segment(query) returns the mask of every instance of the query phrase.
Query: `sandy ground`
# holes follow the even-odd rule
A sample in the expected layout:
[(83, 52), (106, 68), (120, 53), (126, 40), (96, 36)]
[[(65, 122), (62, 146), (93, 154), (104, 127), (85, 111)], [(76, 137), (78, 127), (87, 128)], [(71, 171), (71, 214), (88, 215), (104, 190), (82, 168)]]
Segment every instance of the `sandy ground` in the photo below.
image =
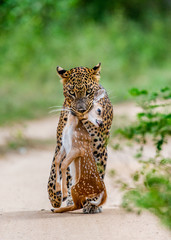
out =
[[(50, 168), (55, 146), (55, 134), (57, 122), (57, 117), (52, 116), (45, 119), (27, 122), (22, 125), (16, 125), (12, 127), (0, 128), (0, 145), (6, 144), (7, 139), (18, 131), (21, 131), (27, 138), (36, 139), (54, 139), (54, 143), (48, 148), (35, 149), (23, 148), (16, 152), (10, 152), (0, 157), (0, 240), (15, 240), (25, 239), (34, 240), (55, 239), (60, 240), (71, 239), (114, 239), (139, 240), (143, 239), (152, 240), (167, 240), (171, 239), (171, 234), (166, 228), (162, 226), (157, 218), (148, 212), (145, 212), (139, 216), (135, 214), (126, 212), (119, 207), (121, 202), (122, 194), (119, 190), (110, 174), (111, 169), (115, 169), (117, 177), (130, 182), (130, 176), (135, 170), (139, 168), (139, 164), (132, 157), (135, 150), (128, 147), (118, 151), (114, 151), (109, 147), (109, 157), (105, 181), (108, 193), (108, 199), (101, 214), (89, 215), (82, 214), (81, 210), (70, 213), (58, 214), (54, 214), (50, 212), (51, 207), (48, 199), (47, 190), (47, 184)], [(138, 109), (131, 105), (125, 104), (119, 106), (115, 106), (115, 114), (119, 116), (131, 112), (130, 118), (134, 117)], [(146, 154), (151, 154), (152, 150), (150, 144), (146, 150)], [(171, 155), (171, 149), (165, 153)]]

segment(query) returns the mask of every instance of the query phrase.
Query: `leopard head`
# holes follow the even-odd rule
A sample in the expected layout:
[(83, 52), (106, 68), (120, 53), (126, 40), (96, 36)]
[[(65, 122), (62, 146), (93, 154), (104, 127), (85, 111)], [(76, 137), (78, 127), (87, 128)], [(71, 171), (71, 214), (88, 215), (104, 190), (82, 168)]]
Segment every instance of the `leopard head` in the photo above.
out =
[(93, 104), (94, 96), (95, 92), (99, 89), (99, 84), (100, 74), (101, 62), (91, 69), (90, 69), (86, 67), (79, 67), (73, 68), (69, 70), (65, 70), (61, 67), (57, 67), (57, 72), (58, 74), (61, 78), (63, 85), (63, 93), (65, 97), (65, 100), (67, 104), (71, 109), (72, 113), (78, 116), (84, 114), (90, 110), (92, 108)]

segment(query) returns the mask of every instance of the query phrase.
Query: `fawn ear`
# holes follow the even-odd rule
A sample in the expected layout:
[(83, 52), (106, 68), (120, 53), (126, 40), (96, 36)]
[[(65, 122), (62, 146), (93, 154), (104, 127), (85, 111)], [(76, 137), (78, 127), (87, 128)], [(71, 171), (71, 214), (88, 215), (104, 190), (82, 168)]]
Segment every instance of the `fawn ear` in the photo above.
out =
[(58, 66), (57, 66), (56, 70), (57, 70), (58, 75), (61, 77), (62, 81), (62, 82), (64, 85), (69, 77), (68, 71)]
[(100, 77), (101, 63), (98, 64), (92, 68), (94, 77), (97, 82), (99, 82)]
[(99, 89), (96, 93), (95, 91), (94, 98), (94, 102), (98, 102), (101, 98), (104, 98), (106, 93), (105, 89)]

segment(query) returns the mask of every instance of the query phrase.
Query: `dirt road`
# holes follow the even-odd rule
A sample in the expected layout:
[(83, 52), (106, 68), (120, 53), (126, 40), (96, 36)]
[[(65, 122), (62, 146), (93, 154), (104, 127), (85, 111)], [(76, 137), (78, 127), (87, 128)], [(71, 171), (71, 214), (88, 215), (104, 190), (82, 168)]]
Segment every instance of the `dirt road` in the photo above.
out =
[[(127, 213), (119, 207), (121, 200), (122, 194), (114, 183), (114, 180), (110, 176), (111, 169), (115, 169), (117, 176), (125, 180), (130, 181), (130, 174), (139, 167), (138, 163), (132, 158), (132, 150), (127, 147), (120, 151), (115, 152), (109, 147), (109, 157), (105, 182), (107, 187), (108, 195), (108, 199), (103, 208), (103, 213), (92, 215), (86, 215), (79, 211), (61, 214), (54, 214), (50, 212), (51, 207), (48, 199), (47, 190), (47, 184), (53, 153), (55, 146), (55, 132), (57, 121), (57, 117), (51, 117), (41, 120), (32, 121), (24, 124), (26, 126), (17, 126), (24, 135), (29, 138), (49, 140), (47, 139), (54, 139), (54, 143), (47, 148), (34, 149), (30, 149), (26, 147), (22, 148), (17, 152), (10, 152), (0, 157), (0, 240), (40, 240), (50, 239), (64, 240), (68, 239), (73, 240), (95, 239), (138, 240), (144, 239), (149, 240), (171, 240), (171, 233), (165, 227), (161, 226), (158, 219), (146, 211), (140, 217), (132, 213)], [(0, 144), (5, 144), (6, 140), (9, 136), (13, 135), (16, 130), (16, 125), (14, 128), (6, 128), (0, 129)], [(151, 146), (148, 147), (146, 152), (151, 151)]]
[(106, 240), (110, 239), (115, 240), (145, 240), (143, 239), (152, 240), (171, 240), (171, 235), (167, 231), (160, 227), (159, 223), (152, 215), (145, 213), (139, 217), (133, 214), (126, 214), (123, 210), (117, 209), (104, 209), (103, 214), (87, 215), (83, 214), (79, 211), (57, 215), (53, 214), (48, 211), (31, 211), (21, 212), (23, 211), (5, 213), (1, 216), (0, 235), (0, 240), (18, 240), (22, 239), (27, 240), (50, 240), (54, 239), (61, 240), (87, 240), (102, 239)]

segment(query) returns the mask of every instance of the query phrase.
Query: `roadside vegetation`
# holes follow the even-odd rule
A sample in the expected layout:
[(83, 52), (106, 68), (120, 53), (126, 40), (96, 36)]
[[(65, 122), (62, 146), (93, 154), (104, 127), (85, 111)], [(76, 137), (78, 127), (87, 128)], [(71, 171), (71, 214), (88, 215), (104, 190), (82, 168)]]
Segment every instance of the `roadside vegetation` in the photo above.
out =
[[(168, 86), (157, 92), (153, 92), (145, 90), (140, 90), (136, 88), (130, 90), (131, 95), (136, 99), (136, 103), (141, 107), (142, 111), (137, 114), (137, 120), (129, 126), (117, 129), (114, 133), (122, 138), (131, 140), (132, 144), (138, 144), (139, 148), (136, 155), (134, 157), (142, 164), (141, 168), (132, 175), (134, 186), (129, 186), (129, 184), (121, 181), (121, 187), (125, 192), (123, 199), (123, 207), (130, 211), (136, 211), (140, 213), (142, 209), (147, 209), (159, 217), (165, 225), (166, 225), (171, 229), (171, 157), (163, 155), (163, 149), (168, 142), (169, 138), (171, 135), (171, 115), (170, 111), (171, 103), (171, 90)], [(151, 141), (156, 150), (154, 156), (148, 158), (144, 154), (144, 146), (150, 142)]]

